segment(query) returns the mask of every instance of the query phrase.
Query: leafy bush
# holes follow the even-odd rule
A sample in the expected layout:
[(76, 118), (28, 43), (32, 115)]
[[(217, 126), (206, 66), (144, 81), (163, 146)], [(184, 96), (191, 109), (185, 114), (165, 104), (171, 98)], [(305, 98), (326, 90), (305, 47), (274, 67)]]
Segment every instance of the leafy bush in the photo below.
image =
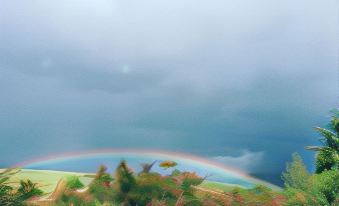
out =
[(106, 172), (107, 168), (103, 165), (101, 165), (98, 170), (96, 174), (96, 176), (89, 186), (89, 192), (98, 200), (102, 203), (106, 201), (113, 201), (114, 197), (113, 188), (112, 190), (111, 183), (113, 179), (110, 174), (109, 174)]
[(172, 195), (167, 185), (168, 182), (167, 182), (164, 177), (157, 173), (142, 173), (136, 180), (136, 186), (130, 191), (129, 198), (139, 205), (145, 205), (149, 203), (153, 200), (167, 200), (174, 197), (173, 193)]
[(308, 205), (312, 206), (321, 205), (329, 205), (329, 204), (323, 194), (320, 193), (316, 190), (315, 189), (306, 191), (298, 189), (292, 188), (286, 188), (284, 192), (284, 193), (287, 198), (285, 205), (288, 206), (304, 206)]
[(172, 173), (171, 172), (171, 176), (179, 176), (181, 173), (181, 171), (177, 169), (174, 169)]
[(18, 201), (16, 196), (15, 196), (13, 187), (12, 187), (6, 183), (10, 178), (10, 177), (16, 173), (18, 172), (12, 169), (7, 169), (9, 170), (5, 170), (2, 172), (0, 172), (0, 205), (7, 205), (9, 206), (18, 204), (19, 206), (20, 204), (20, 202)]
[(72, 194), (66, 195), (65, 193), (62, 197), (62, 199), (58, 201), (56, 205), (58, 206), (63, 205), (67, 206), (71, 205), (75, 205), (75, 206), (79, 205), (84, 206), (97, 206), (97, 204), (93, 201), (86, 201), (82, 198)]
[(339, 111), (334, 109), (333, 114), (333, 115), (327, 128), (316, 127), (315, 129), (322, 137), (320, 140), (322, 144), (322, 146), (310, 146), (306, 147), (306, 149), (313, 150), (318, 152), (316, 158), (316, 173), (320, 173), (326, 170), (330, 170), (332, 169), (339, 170)]
[(31, 180), (25, 180), (27, 181), (21, 180), (20, 182), (20, 186), (17, 191), (18, 198), (21, 200), (25, 200), (30, 198), (34, 196), (37, 196), (43, 194), (42, 190), (41, 190), (37, 188), (37, 184), (32, 182)]
[(115, 188), (115, 190), (116, 200), (119, 202), (129, 202), (132, 201), (128, 199), (128, 194), (132, 189), (132, 188), (136, 186), (136, 181), (132, 171), (128, 168), (127, 164), (125, 161), (121, 161), (116, 170), (115, 177), (116, 179), (114, 184)]
[(320, 193), (322, 193), (328, 202), (328, 203), (332, 204), (336, 199), (339, 199), (339, 171), (337, 170), (331, 170), (329, 171), (325, 171), (320, 174), (315, 175), (315, 179), (314, 186)]
[(81, 182), (78, 176), (74, 176), (74, 175), (72, 176), (68, 176), (66, 179), (66, 187), (70, 189), (79, 189), (84, 187), (83, 183)]
[(8, 169), (0, 173), (0, 205), (3, 206), (21, 206), (26, 205), (24, 201), (32, 197), (37, 195), (41, 195), (43, 192), (39, 189), (37, 188), (37, 184), (29, 180), (21, 180), (20, 182), (20, 186), (16, 189), (11, 186), (7, 183), (11, 176), (19, 172), (21, 170), (13, 169)]
[(317, 156), (316, 157), (316, 173), (318, 173), (318, 174), (324, 171), (334, 169), (338, 170), (339, 168), (339, 157), (338, 152), (337, 152), (330, 148), (325, 148), (318, 152)]
[(279, 205), (276, 200), (278, 198), (282, 196), (279, 193), (272, 191), (272, 189), (262, 185), (256, 185), (254, 188), (250, 189), (245, 189), (237, 187), (238, 188), (233, 189), (231, 193), (233, 197), (231, 206), (232, 205), (236, 206), (255, 205), (261, 206), (268, 205)]
[[(294, 206), (315, 205), (329, 205), (333, 204), (335, 200), (339, 198), (339, 171), (334, 169), (332, 170), (325, 170), (319, 174), (309, 175), (299, 155), (295, 154), (294, 153), (292, 162), (287, 164), (286, 172), (283, 175), (283, 179), (285, 182), (285, 188), (284, 193), (287, 198), (286, 205)], [(324, 151), (323, 149), (319, 154)]]

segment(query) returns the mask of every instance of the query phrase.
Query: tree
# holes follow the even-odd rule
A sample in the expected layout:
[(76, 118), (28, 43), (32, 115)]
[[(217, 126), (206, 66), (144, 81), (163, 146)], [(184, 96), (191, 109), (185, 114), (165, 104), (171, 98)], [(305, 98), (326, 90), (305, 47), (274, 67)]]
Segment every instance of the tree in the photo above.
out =
[(333, 170), (328, 170), (330, 171), (325, 171), (320, 174), (316, 174), (315, 177), (314, 186), (316, 189), (318, 191), (324, 195), (326, 199), (330, 204), (334, 203), (334, 201), (339, 200), (339, 171)]
[(170, 179), (165, 178), (159, 174), (157, 173), (142, 173), (137, 177), (136, 182), (136, 186), (130, 191), (130, 195), (129, 195), (137, 205), (146, 205), (152, 202), (152, 200), (161, 200), (166, 202), (170, 199), (174, 197), (171, 193), (169, 188), (170, 184)]
[(107, 167), (104, 165), (100, 165), (100, 166), (96, 174), (96, 176), (93, 182), (97, 182), (103, 186), (107, 188), (110, 187), (110, 183), (111, 183), (113, 179), (109, 173), (107, 173)]
[(107, 168), (105, 165), (101, 165), (98, 170), (95, 177), (89, 186), (89, 192), (97, 199), (102, 203), (106, 201), (109, 201), (113, 199), (113, 191), (111, 187), (111, 183), (113, 179), (109, 173), (107, 173)]
[(283, 182), (284, 180), (285, 187), (289, 188), (293, 188), (302, 190), (306, 190), (309, 182), (310, 175), (307, 170), (306, 167), (298, 153), (294, 153), (292, 156), (292, 162), (287, 163), (286, 168), (286, 173), (285, 171), (282, 175)]
[(322, 144), (322, 146), (307, 146), (306, 149), (309, 150), (317, 151), (318, 153), (316, 157), (316, 173), (320, 173), (326, 170), (336, 169), (337, 171), (339, 168), (339, 111), (337, 110), (332, 112), (334, 113), (334, 114), (331, 119), (329, 125), (329, 129), (318, 127), (314, 129), (323, 136), (320, 140)]
[(329, 148), (325, 148), (320, 151), (319, 152), (316, 157), (316, 173), (319, 174), (325, 171), (332, 170), (330, 169), (337, 170), (338, 170), (339, 165), (338, 160), (339, 157), (337, 153), (331, 149)]
[(139, 175), (143, 173), (149, 173), (156, 162), (156, 160), (151, 163), (152, 164), (147, 163), (141, 164), (142, 168), (142, 170), (139, 174)]
[(129, 194), (131, 191), (136, 185), (136, 180), (134, 176), (132, 171), (128, 168), (126, 161), (122, 160), (124, 161), (121, 161), (116, 170), (115, 177), (115, 192), (117, 201), (122, 202), (126, 204), (134, 205), (129, 198)]
[(307, 171), (305, 166), (300, 156), (296, 152), (292, 156), (292, 162), (288, 163), (287, 162), (286, 171), (282, 174), (282, 178), (284, 181), (285, 186), (284, 193), (287, 198), (286, 205), (289, 206), (295, 206), (316, 205), (328, 205), (328, 202), (325, 197), (315, 186), (315, 182), (314, 177), (310, 175)]

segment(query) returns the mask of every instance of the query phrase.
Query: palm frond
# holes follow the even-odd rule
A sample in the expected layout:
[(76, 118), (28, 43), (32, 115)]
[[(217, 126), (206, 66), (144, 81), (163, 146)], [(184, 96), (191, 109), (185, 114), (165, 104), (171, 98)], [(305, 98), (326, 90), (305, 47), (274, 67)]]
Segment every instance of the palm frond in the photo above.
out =
[(336, 134), (331, 131), (324, 128), (319, 127), (315, 127), (315, 131), (316, 130), (324, 137), (323, 141), (324, 140), (325, 145), (334, 149), (339, 150), (339, 139)]
[(316, 151), (320, 151), (324, 148), (317, 146), (306, 146), (305, 149), (308, 150)]

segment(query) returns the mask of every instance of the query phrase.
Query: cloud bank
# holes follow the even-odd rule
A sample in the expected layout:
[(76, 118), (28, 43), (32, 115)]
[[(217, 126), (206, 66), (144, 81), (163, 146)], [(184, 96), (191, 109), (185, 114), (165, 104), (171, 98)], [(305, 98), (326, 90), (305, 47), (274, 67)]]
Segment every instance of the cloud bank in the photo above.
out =
[[(329, 109), (337, 106), (337, 36), (338, 32), (337, 1), (320, 2), (316, 0), (288, 1), (251, 0), (239, 1), (211, 0), (168, 1), (102, 0), (17, 1), (3, 0), (0, 4), (0, 145), (0, 166), (7, 166), (30, 158), (68, 151), (111, 147), (116, 148), (153, 148), (183, 151), (207, 157), (213, 156), (227, 163), (237, 158), (246, 162), (248, 158), (261, 159), (261, 163), (267, 165), (259, 172), (279, 174), (293, 151), (302, 151), (305, 145), (317, 144), (317, 134), (311, 130), (312, 126), (326, 124)], [(314, 154), (305, 153), (306, 161), (311, 162)], [(244, 164), (240, 166), (252, 171), (254, 166)], [(249, 149), (240, 156), (236, 156), (244, 147)], [(248, 151), (262, 151), (265, 155), (258, 153)]]
[(252, 152), (248, 150), (243, 150), (239, 156), (217, 156), (210, 158), (225, 165), (226, 166), (230, 166), (239, 169), (248, 173), (252, 173), (260, 171), (260, 169), (264, 155), (264, 152)]

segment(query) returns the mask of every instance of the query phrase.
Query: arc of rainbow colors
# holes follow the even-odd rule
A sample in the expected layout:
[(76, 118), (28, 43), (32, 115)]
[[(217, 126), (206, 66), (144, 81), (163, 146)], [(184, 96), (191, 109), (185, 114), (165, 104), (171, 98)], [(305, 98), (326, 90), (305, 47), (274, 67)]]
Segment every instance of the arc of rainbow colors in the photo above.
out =
[(144, 157), (152, 158), (157, 157), (158, 159), (175, 160), (187, 163), (194, 165), (207, 166), (217, 172), (222, 173), (229, 174), (233, 175), (237, 177), (241, 177), (247, 180), (256, 184), (261, 184), (266, 185), (274, 189), (280, 190), (281, 188), (275, 185), (270, 183), (251, 176), (247, 174), (247, 173), (235, 168), (227, 166), (218, 162), (205, 158), (185, 153), (162, 150), (138, 149), (98, 149), (96, 150), (92, 150), (71, 152), (46, 156), (45, 157), (37, 158), (21, 162), (13, 166), (16, 167), (23, 167), (36, 164), (41, 164), (48, 163), (52, 161), (56, 162), (60, 161), (65, 161), (69, 159), (83, 159), (93, 157), (97, 157), (111, 155), (125, 157), (138, 155)]

